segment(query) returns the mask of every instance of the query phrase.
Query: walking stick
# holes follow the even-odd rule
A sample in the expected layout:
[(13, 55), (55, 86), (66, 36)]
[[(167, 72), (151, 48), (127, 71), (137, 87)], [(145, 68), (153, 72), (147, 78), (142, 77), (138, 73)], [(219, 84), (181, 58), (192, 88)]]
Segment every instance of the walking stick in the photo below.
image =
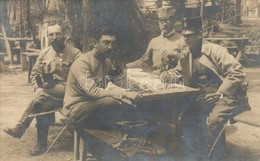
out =
[(70, 124), (65, 125), (65, 126), (57, 136), (52, 143), (48, 148), (46, 152), (44, 154), (41, 160), (39, 161), (43, 161), (45, 157), (54, 144), (60, 136), (68, 126)]
[(226, 125), (225, 123), (221, 130), (216, 139), (214, 142), (214, 143), (211, 148), (209, 152), (208, 157), (209, 158), (212, 152), (215, 147), (215, 146), (217, 143), (222, 133), (223, 133), (226, 126)]

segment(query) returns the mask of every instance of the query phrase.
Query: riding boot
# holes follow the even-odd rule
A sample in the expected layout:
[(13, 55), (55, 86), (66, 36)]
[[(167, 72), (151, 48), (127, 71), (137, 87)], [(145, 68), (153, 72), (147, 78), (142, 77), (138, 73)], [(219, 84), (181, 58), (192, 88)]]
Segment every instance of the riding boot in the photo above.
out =
[(37, 125), (36, 124), (37, 130), (37, 144), (35, 148), (30, 152), (30, 155), (35, 156), (39, 155), (47, 151), (48, 143), (47, 144), (48, 138), (49, 126), (43, 125), (45, 126)]
[(225, 130), (222, 131), (222, 130), (224, 126), (220, 124), (214, 124), (210, 126), (209, 127), (209, 147), (211, 151), (209, 157), (210, 161), (216, 161), (223, 157), (225, 152)]
[(33, 119), (33, 117), (28, 117), (29, 114), (31, 114), (35, 113), (36, 109), (39, 108), (40, 105), (41, 104), (35, 101), (32, 101), (29, 105), (27, 109), (24, 112), (21, 118), (18, 122), (16, 126), (13, 128), (5, 128), (4, 131), (11, 136), (19, 139), (22, 137), (26, 130), (30, 125)]

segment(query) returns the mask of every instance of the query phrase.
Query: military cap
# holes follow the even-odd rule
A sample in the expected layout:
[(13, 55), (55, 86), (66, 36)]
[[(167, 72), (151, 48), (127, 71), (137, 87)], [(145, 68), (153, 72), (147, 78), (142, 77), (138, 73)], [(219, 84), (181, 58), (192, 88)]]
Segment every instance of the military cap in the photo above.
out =
[(183, 29), (181, 33), (183, 35), (185, 35), (197, 33), (202, 31), (202, 18), (199, 16), (195, 17), (187, 17), (183, 18)]
[(175, 16), (175, 11), (173, 7), (171, 6), (165, 6), (161, 8), (160, 7), (157, 11), (157, 14), (159, 19), (167, 19), (171, 17)]

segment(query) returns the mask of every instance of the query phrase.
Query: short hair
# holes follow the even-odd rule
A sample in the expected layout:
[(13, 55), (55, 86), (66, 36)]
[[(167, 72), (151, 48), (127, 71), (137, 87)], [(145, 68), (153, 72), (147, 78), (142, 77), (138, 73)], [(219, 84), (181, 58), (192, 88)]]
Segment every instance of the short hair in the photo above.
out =
[(102, 36), (103, 35), (115, 35), (116, 37), (116, 33), (115, 30), (108, 26), (101, 26), (97, 28), (94, 33), (92, 37), (94, 38), (92, 39), (99, 40)]
[(64, 33), (64, 27), (61, 25), (62, 24), (55, 21), (50, 21), (48, 22), (47, 23), (47, 34), (48, 32), (48, 28), (53, 26), (58, 25), (63, 33)]

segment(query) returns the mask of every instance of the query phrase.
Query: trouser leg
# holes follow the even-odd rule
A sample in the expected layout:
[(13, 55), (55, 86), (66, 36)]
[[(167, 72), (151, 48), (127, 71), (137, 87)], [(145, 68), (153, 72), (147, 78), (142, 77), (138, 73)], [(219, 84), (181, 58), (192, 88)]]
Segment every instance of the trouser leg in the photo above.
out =
[(181, 143), (182, 141), (181, 148), (181, 159), (184, 161), (200, 161), (207, 160), (208, 147), (208, 143), (207, 134), (208, 136), (207, 129), (206, 119), (207, 117), (207, 112), (198, 110), (198, 111), (193, 109), (200, 108), (201, 107), (195, 107), (199, 105), (194, 105), (191, 110), (188, 110), (183, 113), (181, 117), (181, 124), (180, 122), (181, 130)]
[[(223, 97), (225, 98), (220, 99), (212, 109), (212, 110), (208, 118), (209, 122), (209, 148), (211, 149), (214, 143), (216, 142), (211, 153), (211, 160), (217, 160), (221, 158), (224, 154), (225, 150), (225, 130), (221, 133), (221, 131), (226, 123), (232, 118), (238, 114), (244, 111), (245, 111), (245, 107), (241, 106), (241, 100), (239, 100), (235, 98)], [(221, 134), (219, 137), (220, 132)]]
[(209, 159), (212, 161), (217, 161), (222, 157), (224, 156), (225, 150), (225, 143), (226, 139), (225, 136), (225, 132), (224, 125), (219, 123), (215, 123), (215, 124), (209, 126), (208, 133), (209, 133), (208, 137), (209, 141), (209, 148), (210, 152)]
[(30, 125), (33, 119), (33, 117), (30, 117), (27, 115), (32, 114), (36, 112), (39, 107), (40, 109), (41, 104), (33, 100), (34, 101), (31, 101), (27, 108), (24, 112), (22, 116), (15, 127), (13, 128), (8, 128), (4, 129), (5, 132), (10, 135), (16, 138), (21, 138), (25, 132), (26, 130)]
[(226, 123), (232, 118), (236, 115), (242, 112), (244, 110), (239, 106), (239, 102), (236, 99), (224, 97), (216, 103), (217, 104), (213, 107), (211, 112), (208, 118), (209, 123), (208, 127), (208, 131), (209, 135), (208, 134), (209, 146), (209, 150), (211, 150), (209, 159), (213, 161), (216, 161), (223, 157), (225, 152), (225, 129), (223, 129)]
[(47, 125), (36, 124), (37, 130), (37, 144), (35, 148), (36, 149), (34, 149), (29, 153), (33, 156), (36, 156), (41, 154), (45, 152), (46, 152), (48, 145), (48, 138), (49, 126)]
[[(43, 153), (47, 150), (48, 137), (48, 133), (50, 124), (54, 123), (55, 121), (55, 113), (50, 113), (52, 114), (48, 114), (39, 116), (36, 117), (37, 138), (37, 140), (36, 147), (29, 153), (33, 156), (39, 155)], [(46, 102), (42, 104), (42, 107), (40, 112), (48, 110), (50, 110), (56, 107), (57, 103), (50, 101), (46, 101)]]
[(33, 117), (28, 117), (28, 115), (35, 113), (36, 113), (37, 109), (39, 109), (41, 105), (41, 104), (33, 100), (29, 105), (27, 109), (24, 112), (22, 116), (18, 122), (17, 124), (18, 126), (22, 126), (26, 128), (27, 129), (30, 125), (33, 119)]
[[(104, 98), (90, 102), (86, 102), (74, 107), (69, 111), (68, 115), (68, 119), (70, 123), (72, 123), (74, 127), (79, 129), (84, 128), (92, 129), (109, 130), (116, 130), (120, 129), (121, 130), (129, 133), (129, 135), (134, 135), (133, 131), (130, 127), (131, 125), (131, 121), (144, 121), (149, 122), (151, 116), (145, 112), (141, 111), (137, 108), (130, 107), (126, 105), (120, 105), (118, 101), (110, 97), (106, 97)], [(148, 131), (153, 131), (156, 129), (153, 127), (137, 133), (135, 132), (136, 135), (140, 135), (145, 136), (148, 134)], [(122, 124), (121, 125), (122, 121), (129, 122), (129, 124)]]
[[(106, 128), (105, 126), (110, 124), (112, 125), (113, 120), (120, 115), (119, 110), (123, 110), (123, 108), (120, 109), (120, 105), (118, 101), (110, 97), (106, 97), (92, 102), (87, 102), (75, 107), (70, 111), (68, 119), (70, 123), (71, 123), (77, 128), (93, 128), (97, 129), (102, 128)], [(113, 112), (113, 111), (117, 111), (118, 112)], [(109, 119), (106, 118), (111, 118)]]

